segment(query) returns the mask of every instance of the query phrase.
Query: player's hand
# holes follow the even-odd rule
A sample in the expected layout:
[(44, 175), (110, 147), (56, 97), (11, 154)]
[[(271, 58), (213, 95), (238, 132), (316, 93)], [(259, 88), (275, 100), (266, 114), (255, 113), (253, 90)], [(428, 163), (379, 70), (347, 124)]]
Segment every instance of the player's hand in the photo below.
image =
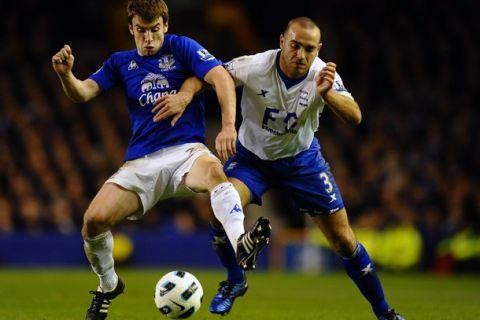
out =
[(216, 138), (215, 145), (217, 152), (223, 161), (227, 160), (231, 156), (233, 156), (236, 152), (236, 147), (235, 142), (236, 144), (237, 133), (234, 125), (227, 126), (223, 126), (222, 129)]
[(328, 62), (325, 66), (319, 73), (316, 78), (316, 84), (317, 90), (322, 96), (329, 91), (332, 87), (335, 78), (336, 68), (336, 64), (332, 62)]
[(52, 65), (54, 70), (59, 76), (63, 76), (68, 74), (72, 70), (74, 62), (74, 58), (71, 47), (67, 44), (61, 49), (61, 50), (54, 55), (52, 57)]
[(153, 121), (156, 122), (160, 121), (169, 117), (173, 117), (171, 121), (171, 126), (174, 126), (175, 124), (184, 112), (187, 106), (192, 100), (192, 96), (182, 92), (175, 94), (167, 95), (159, 98), (154, 104), (154, 106), (151, 112), (156, 113), (153, 118)]

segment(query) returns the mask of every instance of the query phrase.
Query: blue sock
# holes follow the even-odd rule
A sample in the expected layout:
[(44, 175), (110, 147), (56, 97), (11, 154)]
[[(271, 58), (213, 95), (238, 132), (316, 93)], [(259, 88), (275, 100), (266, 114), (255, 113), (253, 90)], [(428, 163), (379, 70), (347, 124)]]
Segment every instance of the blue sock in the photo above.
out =
[(389, 306), (385, 299), (383, 289), (373, 264), (365, 248), (359, 243), (357, 243), (357, 247), (352, 257), (348, 258), (342, 257), (342, 259), (346, 272), (355, 283), (364, 296), (370, 303), (375, 314), (378, 317), (386, 313), (390, 307)]
[(242, 283), (245, 279), (245, 275), (243, 270), (239, 265), (236, 259), (236, 255), (224, 229), (218, 230), (211, 226), (211, 234), (212, 244), (222, 264), (227, 270), (227, 279), (229, 283)]

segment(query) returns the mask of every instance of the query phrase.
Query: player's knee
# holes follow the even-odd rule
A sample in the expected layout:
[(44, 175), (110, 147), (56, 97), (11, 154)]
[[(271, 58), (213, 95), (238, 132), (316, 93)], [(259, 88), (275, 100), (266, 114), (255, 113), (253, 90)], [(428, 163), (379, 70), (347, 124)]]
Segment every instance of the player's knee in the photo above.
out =
[(355, 237), (353, 237), (348, 233), (344, 233), (340, 235), (339, 235), (333, 239), (332, 243), (333, 250), (343, 257), (348, 257), (352, 256), (355, 251), (356, 247), (356, 242)]
[(102, 212), (101, 208), (94, 206), (90, 206), (87, 210), (84, 215), (83, 222), (83, 229), (82, 231), (83, 235), (89, 237), (97, 235), (104, 232), (110, 228), (112, 224), (112, 222), (108, 215)]
[(210, 184), (217, 184), (225, 182), (229, 181), (228, 180), (223, 170), (223, 167), (219, 163), (215, 161), (214, 163), (213, 161), (206, 164), (205, 169), (206, 177)]

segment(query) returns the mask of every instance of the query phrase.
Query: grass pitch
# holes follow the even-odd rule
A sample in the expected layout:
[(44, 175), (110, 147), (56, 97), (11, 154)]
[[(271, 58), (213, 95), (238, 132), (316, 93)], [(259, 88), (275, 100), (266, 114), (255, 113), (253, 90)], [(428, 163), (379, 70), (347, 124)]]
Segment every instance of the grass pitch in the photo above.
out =
[[(315, 275), (253, 271), (249, 273), (249, 291), (244, 297), (237, 299), (231, 313), (224, 319), (241, 320), (327, 320), (331, 319), (350, 320), (371, 320), (375, 319), (369, 305), (344, 273), (334, 273)], [(74, 270), (66, 269), (41, 270), (37, 269), (0, 269), (0, 320), (54, 320), (83, 319), (92, 297), (88, 292), (96, 287), (97, 279), (89, 269)], [(381, 277), (389, 302), (409, 320), (467, 320), (480, 318), (480, 275), (472, 276), (438, 277), (425, 274), (393, 274), (381, 273)], [(154, 305), (153, 296), (154, 287), (158, 279), (169, 270), (139, 269), (119, 269), (118, 271), (126, 284), (126, 292), (113, 301), (109, 313), (108, 320), (123, 319), (132, 320), (167, 319), (160, 314)], [(223, 319), (208, 312), (209, 303), (216, 291), (217, 285), (224, 277), (224, 273), (220, 271), (186, 269), (198, 277), (204, 288), (204, 300), (201, 310), (191, 319)]]

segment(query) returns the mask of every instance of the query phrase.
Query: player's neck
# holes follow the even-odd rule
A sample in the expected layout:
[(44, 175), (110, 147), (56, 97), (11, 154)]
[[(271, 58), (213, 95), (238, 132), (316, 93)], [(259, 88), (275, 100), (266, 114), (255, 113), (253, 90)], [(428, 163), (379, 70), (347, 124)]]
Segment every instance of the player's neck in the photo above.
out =
[(284, 71), (285, 68), (282, 68), (281, 64), (280, 55), (280, 51), (277, 55), (276, 60), (276, 68), (279, 75), (282, 80), (287, 88), (288, 89), (304, 80), (306, 78), (307, 74), (296, 76), (291, 76)]

